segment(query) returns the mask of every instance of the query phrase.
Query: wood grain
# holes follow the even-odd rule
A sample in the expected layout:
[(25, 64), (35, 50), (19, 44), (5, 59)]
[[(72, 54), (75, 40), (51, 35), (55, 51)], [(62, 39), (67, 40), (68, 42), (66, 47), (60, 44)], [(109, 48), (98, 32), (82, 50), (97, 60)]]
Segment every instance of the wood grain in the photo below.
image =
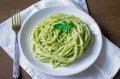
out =
[(103, 34), (111, 41), (115, 44), (120, 47), (120, 29), (119, 31), (120, 27), (120, 1), (118, 0), (87, 0), (88, 5), (91, 16), (97, 21), (100, 27)]
[[(87, 2), (89, 9), (90, 14), (98, 23), (100, 27), (103, 34), (104, 35), (111, 41), (119, 47), (120, 47), (120, 1), (118, 0), (87, 0)], [(13, 9), (18, 8), (22, 10), (28, 7), (34, 3), (35, 3), (39, 0), (0, 0), (0, 23), (4, 21), (10, 17), (10, 11)], [(13, 64), (12, 60), (1, 47), (0, 50), (0, 79), (13, 79), (12, 76), (12, 62)], [(21, 75), (19, 79), (31, 79), (31, 78), (22, 68), (21, 70)], [(119, 71), (114, 78), (115, 79), (120, 79), (120, 71)], [(1, 37), (0, 39), (2, 39)]]

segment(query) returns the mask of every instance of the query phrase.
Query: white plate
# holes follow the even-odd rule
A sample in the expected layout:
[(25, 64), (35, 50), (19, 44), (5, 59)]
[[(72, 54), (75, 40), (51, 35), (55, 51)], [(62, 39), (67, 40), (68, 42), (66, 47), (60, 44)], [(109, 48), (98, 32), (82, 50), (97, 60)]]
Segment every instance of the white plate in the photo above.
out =
[[(21, 50), (23, 54), (26, 58), (31, 64), (34, 68), (40, 71), (51, 75), (60, 76), (66, 76), (71, 75), (82, 72), (83, 71), (92, 65), (98, 57), (100, 53), (102, 46), (102, 37), (101, 32), (97, 24), (93, 19), (92, 17), (91, 17), (86, 13), (82, 11), (75, 8), (60, 6), (56, 7), (47, 8), (43, 9), (37, 12), (31, 16), (23, 23), (22, 28), (20, 32), (19, 40), (20, 50)], [(59, 12), (63, 13), (77, 16), (81, 18), (82, 20), (83, 21), (88, 24), (89, 27), (92, 33), (94, 40), (94, 42), (90, 48), (86, 51), (84, 55), (83, 55), (75, 61), (72, 65), (65, 67), (52, 68), (50, 64), (48, 63), (43, 63), (38, 61), (34, 58), (33, 54), (30, 49), (31, 47), (31, 40), (30, 42), (31, 35), (33, 31), (37, 24), (38, 24), (43, 20), (50, 15), (54, 13), (57, 13), (55, 12)]]

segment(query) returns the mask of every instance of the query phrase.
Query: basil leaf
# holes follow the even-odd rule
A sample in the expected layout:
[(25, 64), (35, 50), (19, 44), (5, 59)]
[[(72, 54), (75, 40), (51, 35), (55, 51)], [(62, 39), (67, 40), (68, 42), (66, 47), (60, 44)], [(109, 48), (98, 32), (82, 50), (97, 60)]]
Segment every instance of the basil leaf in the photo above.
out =
[(68, 23), (65, 21), (60, 22), (62, 23), (58, 23), (54, 25), (53, 26), (57, 29), (64, 32), (66, 34), (68, 34), (70, 29), (71, 28), (75, 26), (74, 23), (70, 22), (71, 23)]
[(59, 30), (63, 30), (62, 25), (63, 24), (55, 24), (54, 27)]
[(65, 26), (67, 26), (67, 22), (66, 21), (62, 21), (62, 24)]
[(69, 29), (70, 28), (74, 27), (74, 23), (70, 22), (68, 25)]
[(69, 30), (67, 26), (65, 27), (66, 29), (65, 28), (64, 33), (68, 34)]

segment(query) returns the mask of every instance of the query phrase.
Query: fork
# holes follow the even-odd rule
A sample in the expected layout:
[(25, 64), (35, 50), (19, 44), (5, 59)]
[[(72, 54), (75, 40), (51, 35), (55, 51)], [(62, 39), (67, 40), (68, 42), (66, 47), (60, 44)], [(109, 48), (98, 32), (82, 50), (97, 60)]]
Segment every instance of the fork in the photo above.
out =
[(20, 52), (18, 42), (18, 33), (21, 27), (21, 23), (20, 10), (14, 9), (16, 10), (11, 10), (12, 22), (12, 28), (15, 33), (16, 37), (15, 35), (15, 46), (14, 50), (15, 50), (13, 62), (13, 78), (18, 78), (20, 74), (20, 70), (19, 61), (20, 57), (19, 52)]

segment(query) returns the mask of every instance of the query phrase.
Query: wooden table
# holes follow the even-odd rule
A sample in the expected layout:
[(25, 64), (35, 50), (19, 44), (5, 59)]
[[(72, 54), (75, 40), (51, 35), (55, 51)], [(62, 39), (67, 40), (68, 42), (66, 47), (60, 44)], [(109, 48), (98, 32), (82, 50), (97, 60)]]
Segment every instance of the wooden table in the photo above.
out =
[[(120, 1), (118, 0), (87, 0), (88, 5), (91, 16), (97, 21), (100, 27), (103, 34), (104, 35), (111, 41), (119, 47), (120, 47)], [(0, 23), (4, 21), (8, 18), (10, 17), (10, 10), (17, 8), (18, 8), (22, 10), (26, 8), (34, 3), (38, 1), (39, 0), (0, 0)], [(13, 64), (12, 60), (1, 47), (0, 50), (0, 79), (13, 79), (12, 76), (12, 62)], [(31, 78), (22, 68), (21, 70), (21, 75), (19, 79), (31, 79)], [(120, 71), (119, 71), (114, 78), (115, 79), (120, 79)], [(0, 39), (2, 39), (1, 37)]]

